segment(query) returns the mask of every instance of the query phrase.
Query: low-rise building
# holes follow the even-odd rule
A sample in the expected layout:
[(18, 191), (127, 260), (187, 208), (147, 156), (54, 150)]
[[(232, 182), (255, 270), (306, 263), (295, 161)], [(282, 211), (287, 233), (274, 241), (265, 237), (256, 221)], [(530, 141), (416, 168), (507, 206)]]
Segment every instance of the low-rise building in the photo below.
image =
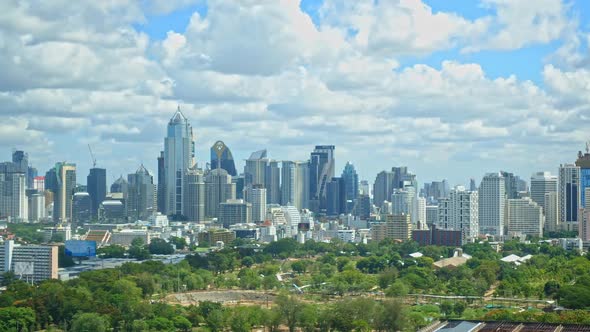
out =
[(235, 240), (236, 236), (235, 232), (230, 230), (224, 229), (211, 229), (210, 231), (199, 233), (198, 238), (200, 244), (207, 243), (211, 246), (215, 245), (216, 243), (220, 241), (227, 244)]
[[(13, 240), (4, 241), (4, 245), (0, 253), (0, 262), (2, 262), (3, 271), (6, 272), (12, 271), (19, 278), (25, 281), (37, 283), (49, 279), (58, 279), (58, 246), (36, 245), (23, 245), (15, 244)], [(0, 279), (3, 277), (0, 274)]]
[(410, 215), (405, 214), (397, 215), (388, 214), (382, 216), (382, 221), (371, 225), (372, 240), (377, 241), (381, 241), (385, 239), (390, 239), (404, 241), (410, 240), (411, 238), (412, 225)]

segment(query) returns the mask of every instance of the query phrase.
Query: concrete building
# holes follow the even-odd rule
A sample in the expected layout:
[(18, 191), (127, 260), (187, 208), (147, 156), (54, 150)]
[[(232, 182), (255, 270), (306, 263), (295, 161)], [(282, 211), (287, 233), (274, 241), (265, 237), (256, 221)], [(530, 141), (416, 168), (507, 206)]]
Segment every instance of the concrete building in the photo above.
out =
[(482, 180), (478, 192), (478, 200), (479, 204), (478, 208), (479, 218), (479, 234), (484, 235), (486, 234), (500, 237), (504, 235), (505, 219), (505, 203), (506, 199), (505, 188), (505, 181), (503, 177), (500, 173), (487, 173)]
[(71, 229), (70, 225), (59, 225), (52, 227), (45, 227), (43, 230), (43, 238), (44, 242), (50, 242), (59, 238), (58, 242), (62, 242), (70, 240), (72, 236)]
[(426, 225), (429, 227), (438, 223), (439, 219), (438, 205), (427, 205), (425, 208), (425, 215)]
[(308, 207), (309, 195), (309, 166), (307, 161), (282, 161), (281, 178), (281, 204), (284, 205), (294, 206), (300, 210)]
[(410, 215), (395, 215), (389, 214), (382, 216), (382, 222), (372, 224), (371, 228), (372, 240), (377, 241), (381, 241), (385, 239), (391, 239), (395, 240), (406, 241), (411, 239), (412, 225)]
[(326, 198), (326, 214), (329, 216), (337, 216), (341, 214), (346, 212), (346, 193), (345, 182), (343, 178), (339, 177), (334, 177), (327, 183)]
[(30, 222), (39, 222), (47, 217), (46, 206), (45, 195), (43, 191), (33, 190), (36, 192), (31, 193), (28, 198), (28, 216)]
[(21, 173), (7, 173), (0, 173), (0, 217), (9, 217), (13, 220), (18, 221), (28, 221), (28, 200), (26, 194), (26, 183), (27, 179), (25, 174)]
[(544, 211), (545, 222), (544, 227), (545, 232), (556, 232), (560, 230), (559, 217), (558, 192), (549, 192), (544, 195), (544, 203), (542, 208)]
[(301, 214), (297, 208), (293, 206), (282, 206), (281, 209), (285, 218), (286, 223), (286, 227), (284, 237), (290, 238), (295, 236), (298, 231), (299, 225), (302, 221)]
[(153, 177), (147, 169), (142, 164), (136, 172), (128, 175), (128, 195), (126, 203), (127, 216), (130, 221), (143, 220), (147, 220), (152, 214), (156, 213), (157, 208), (156, 203), (156, 199), (157, 189), (153, 182)]
[(185, 215), (188, 219), (190, 221), (199, 223), (205, 220), (206, 187), (204, 180), (204, 172), (200, 169), (189, 169), (185, 175), (185, 180), (186, 182), (184, 188), (185, 192), (184, 197)]
[(164, 144), (165, 181), (166, 210), (166, 214), (171, 215), (182, 215), (184, 212), (184, 202), (182, 196), (184, 192), (185, 177), (186, 171), (195, 165), (194, 139), (192, 127), (178, 106), (177, 110), (170, 120), (167, 127), (167, 134)]
[(557, 176), (551, 175), (551, 172), (535, 172), (531, 177), (530, 192), (530, 196), (532, 200), (542, 207), (544, 213), (546, 213), (545, 200), (545, 195), (548, 193), (557, 193), (558, 187), (558, 181)]
[(280, 204), (281, 200), (281, 186), (280, 182), (281, 178), (281, 170), (279, 167), (279, 161), (268, 159), (265, 169), (265, 187), (267, 195), (266, 201), (270, 204)]
[(73, 194), (72, 217), (72, 223), (79, 225), (92, 221), (92, 199), (89, 193), (85, 192), (77, 192)]
[(245, 190), (245, 201), (251, 204), (251, 216), (250, 220), (254, 223), (259, 223), (265, 221), (267, 212), (267, 189), (259, 185), (248, 186)]
[(242, 200), (231, 199), (219, 205), (219, 215), (218, 222), (223, 225), (224, 228), (229, 228), (230, 225), (236, 224), (251, 223), (252, 208), (252, 204), (245, 202)]
[(559, 183), (558, 194), (559, 216), (559, 222), (561, 230), (574, 231), (578, 230), (578, 214), (581, 207), (580, 176), (580, 167), (570, 164), (561, 164), (559, 170)]
[(110, 244), (115, 244), (127, 247), (131, 245), (134, 239), (139, 238), (146, 244), (150, 244), (150, 235), (148, 229), (123, 229), (119, 230), (114, 230), (111, 234), (110, 240)]
[(225, 229), (212, 229), (205, 232), (198, 233), (198, 240), (199, 244), (207, 243), (210, 246), (214, 246), (219, 242), (223, 242), (224, 244), (228, 244), (235, 240), (236, 236), (235, 232)]
[(95, 168), (91, 168), (87, 177), (87, 189), (91, 199), (92, 211), (92, 218), (97, 218), (99, 206), (106, 197), (107, 190), (106, 185), (106, 169), (93, 167)]
[(443, 246), (453, 246), (457, 247), (461, 246), (466, 243), (463, 239), (462, 231), (458, 230), (452, 230), (438, 229), (435, 224), (430, 229), (422, 230), (412, 230), (412, 240), (418, 242), (422, 246), (432, 245)]
[(414, 228), (417, 228), (419, 218), (418, 213), (418, 207), (416, 187), (410, 185), (406, 185), (401, 188), (395, 188), (391, 197), (392, 209), (392, 214), (396, 215), (405, 214), (410, 215)]
[(335, 145), (316, 145), (314, 150), (311, 154), (309, 164), (309, 209), (316, 213), (320, 212), (325, 213), (327, 206), (327, 185), (330, 180), (335, 177)]
[(219, 168), (210, 171), (204, 175), (205, 189), (205, 216), (214, 218), (219, 216), (220, 204), (225, 202), (228, 200), (234, 200), (236, 197), (236, 184), (232, 182), (232, 177), (223, 169)]
[(538, 237), (542, 237), (543, 233), (543, 227), (544, 219), (541, 206), (540, 206), (529, 198), (523, 198), (519, 199), (507, 199), (507, 228), (509, 234), (520, 234)]
[[(6, 240), (0, 253), (0, 260), (3, 264), (3, 271), (7, 272), (11, 271), (15, 273), (16, 277), (24, 281), (37, 283), (49, 279), (58, 279), (58, 246), (30, 245), (22, 245), (16, 244), (11, 240)], [(0, 274), (0, 279), (3, 277)]]
[(582, 209), (581, 208), (580, 213), (581, 218), (579, 224), (578, 236), (582, 241), (586, 242), (590, 241), (590, 210), (586, 209)]
[(464, 188), (458, 187), (450, 191), (448, 198), (439, 199), (437, 228), (439, 229), (460, 231), (462, 235), (462, 243), (466, 243), (478, 237), (480, 227), (479, 222), (479, 192), (467, 191)]
[(100, 223), (121, 223), (126, 222), (125, 210), (125, 206), (121, 200), (109, 199), (103, 201), (99, 207), (99, 213), (98, 217)]
[(60, 162), (55, 164), (55, 173), (57, 181), (57, 189), (54, 193), (54, 204), (53, 219), (57, 222), (70, 222), (72, 219), (72, 197), (76, 183), (76, 165), (70, 163)]

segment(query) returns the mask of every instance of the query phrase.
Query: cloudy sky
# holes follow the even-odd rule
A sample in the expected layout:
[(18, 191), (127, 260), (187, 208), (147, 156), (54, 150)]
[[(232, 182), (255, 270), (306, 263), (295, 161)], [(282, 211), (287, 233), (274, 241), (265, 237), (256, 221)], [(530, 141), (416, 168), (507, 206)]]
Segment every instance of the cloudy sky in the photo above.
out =
[(13, 148), (27, 150), (34, 165), (44, 172), (56, 161), (65, 160), (79, 164), (78, 182), (84, 182), (91, 162), (86, 144), (91, 145), (101, 167), (107, 167), (109, 180), (133, 171), (142, 163), (155, 172), (156, 158), (163, 145), (166, 124), (179, 104), (196, 132), (197, 160), (201, 164), (209, 159), (208, 148), (217, 140), (224, 140), (237, 159), (244, 159), (254, 150), (267, 148), (271, 158), (305, 160), (315, 144), (336, 144), (337, 174), (348, 160), (353, 161), (362, 177), (372, 183), (377, 171), (404, 164), (418, 174), (419, 182), (448, 178), (452, 184), (463, 184), (490, 171), (507, 170), (528, 178), (533, 171), (549, 170), (555, 173), (560, 163), (573, 162), (577, 153), (590, 138), (590, 6), (589, 0), (367, 0), (242, 0), (142, 0), (68, 1), (2, 0), (0, 4), (0, 158), (8, 159)]

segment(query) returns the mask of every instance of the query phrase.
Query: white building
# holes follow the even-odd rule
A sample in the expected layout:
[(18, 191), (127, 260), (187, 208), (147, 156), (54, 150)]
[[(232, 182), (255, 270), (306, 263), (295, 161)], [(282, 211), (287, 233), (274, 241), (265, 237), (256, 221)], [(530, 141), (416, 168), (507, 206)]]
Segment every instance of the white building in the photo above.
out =
[(418, 197), (417, 200), (417, 217), (419, 229), (427, 229), (426, 214), (426, 199), (423, 197)]
[(26, 175), (19, 173), (7, 173), (5, 174), (0, 174), (0, 216), (5, 217), (11, 217), (11, 219), (21, 221), (28, 221), (28, 207), (26, 193)]
[(245, 198), (246, 202), (251, 203), (252, 207), (251, 212), (251, 222), (258, 223), (265, 221), (266, 217), (267, 209), (267, 189), (258, 185), (254, 185), (252, 186), (248, 186), (245, 191)]
[(298, 230), (298, 226), (301, 221), (301, 215), (298, 209), (294, 206), (283, 206), (282, 208), (286, 221), (287, 229), (286, 227), (285, 237), (289, 238), (293, 237), (297, 234)]
[(475, 191), (466, 191), (463, 187), (452, 189), (447, 198), (440, 198), (438, 208), (438, 218), (437, 227), (441, 229), (454, 230), (460, 230), (462, 233), (462, 242), (467, 243), (468, 241), (477, 237), (479, 233), (479, 194)]
[(542, 211), (542, 207), (535, 202), (530, 198), (522, 198), (518, 199), (507, 199), (507, 226), (509, 234), (517, 235), (518, 234), (528, 235), (542, 237), (544, 219)]
[(344, 242), (356, 242), (356, 231), (354, 230), (347, 230), (341, 229), (337, 231), (337, 235), (340, 240)]
[(557, 176), (551, 175), (551, 172), (536, 172), (531, 176), (530, 195), (531, 199), (543, 208), (544, 214), (546, 209), (545, 204), (545, 195), (548, 193), (557, 192), (558, 187), (558, 183)]
[(478, 192), (479, 210), (479, 234), (486, 234), (496, 236), (504, 236), (505, 219), (505, 203), (506, 199), (505, 186), (505, 178), (499, 173), (489, 173), (484, 176), (481, 182)]
[(307, 161), (282, 161), (281, 178), (281, 204), (293, 206), (300, 210), (308, 207), (309, 195), (309, 167)]
[(169, 225), (169, 220), (167, 216), (160, 213), (158, 213), (148, 217), (148, 221), (151, 226), (156, 227), (168, 227)]
[(416, 225), (418, 221), (417, 208), (417, 202), (416, 191), (413, 186), (407, 186), (402, 189), (395, 189), (391, 197), (392, 209), (392, 214), (397, 215), (405, 214), (406, 215), (410, 215), (411, 219), (413, 225)]
[[(0, 261), (2, 264), (3, 272), (13, 271), (16, 277), (28, 282), (38, 282), (49, 279), (58, 279), (58, 246), (30, 245), (23, 245), (15, 244), (13, 240), (4, 241), (4, 246), (0, 250)], [(0, 279), (3, 277), (0, 274)]]
[(28, 204), (28, 209), (29, 209), (28, 213), (29, 221), (32, 222), (38, 222), (42, 220), (47, 217), (46, 211), (45, 200), (45, 196), (43, 192), (37, 192), (30, 195), (28, 199), (29, 203)]
[(140, 238), (145, 244), (149, 244), (151, 239), (149, 231), (146, 229), (121, 229), (123, 230), (112, 231), (110, 239), (110, 244), (115, 244), (127, 247), (130, 246), (135, 238)]
[(558, 204), (559, 208), (559, 223), (562, 230), (573, 231), (578, 229), (578, 214), (581, 207), (580, 178), (580, 168), (572, 164), (565, 164), (560, 165), (559, 172)]

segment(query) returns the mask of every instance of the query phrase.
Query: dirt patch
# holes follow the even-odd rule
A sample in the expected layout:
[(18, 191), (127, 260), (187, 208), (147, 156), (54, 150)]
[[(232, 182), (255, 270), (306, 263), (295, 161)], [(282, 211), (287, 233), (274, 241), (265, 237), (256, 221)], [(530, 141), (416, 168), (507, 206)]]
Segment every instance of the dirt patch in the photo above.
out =
[(222, 303), (224, 305), (230, 305), (245, 304), (260, 305), (274, 302), (275, 294), (257, 291), (235, 290), (219, 290), (217, 291), (202, 291), (181, 293), (169, 294), (165, 299), (168, 303), (184, 305), (196, 305), (200, 302), (207, 301)]

